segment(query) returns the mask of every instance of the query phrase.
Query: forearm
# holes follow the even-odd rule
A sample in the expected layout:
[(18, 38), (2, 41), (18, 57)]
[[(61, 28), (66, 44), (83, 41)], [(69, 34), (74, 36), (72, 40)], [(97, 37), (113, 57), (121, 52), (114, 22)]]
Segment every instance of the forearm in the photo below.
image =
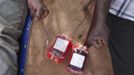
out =
[(108, 12), (108, 11), (110, 7), (111, 0), (96, 0), (95, 10), (94, 13), (93, 20), (92, 24), (95, 25), (104, 25), (104, 23), (105, 23)]
[(93, 42), (94, 42), (96, 41), (92, 39), (94, 39), (98, 40), (96, 39), (100, 37), (103, 38), (106, 42), (108, 35), (108, 30), (105, 23), (106, 23), (106, 19), (110, 6), (111, 0), (96, 0), (95, 10), (93, 15), (93, 19), (92, 20), (90, 29), (89, 29), (87, 37), (85, 41), (85, 45), (89, 46), (93, 44)]

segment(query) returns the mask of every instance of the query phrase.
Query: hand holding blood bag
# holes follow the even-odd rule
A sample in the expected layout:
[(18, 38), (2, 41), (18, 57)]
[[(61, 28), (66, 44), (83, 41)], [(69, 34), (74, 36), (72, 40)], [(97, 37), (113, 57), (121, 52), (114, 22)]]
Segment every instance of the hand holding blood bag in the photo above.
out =
[(68, 69), (72, 72), (77, 74), (77, 73), (81, 74), (82, 72), (83, 66), (86, 59), (86, 57), (88, 53), (85, 46), (80, 45), (82, 44), (77, 44), (77, 45), (73, 47), (73, 51), (72, 56), (70, 62), (68, 66)]
[(49, 59), (53, 60), (57, 63), (60, 63), (64, 60), (67, 55), (69, 51), (70, 49), (71, 51), (72, 46), (71, 39), (67, 37), (68, 36), (61, 34), (63, 35), (58, 35), (53, 45), (52, 46), (49, 50), (47, 56)]

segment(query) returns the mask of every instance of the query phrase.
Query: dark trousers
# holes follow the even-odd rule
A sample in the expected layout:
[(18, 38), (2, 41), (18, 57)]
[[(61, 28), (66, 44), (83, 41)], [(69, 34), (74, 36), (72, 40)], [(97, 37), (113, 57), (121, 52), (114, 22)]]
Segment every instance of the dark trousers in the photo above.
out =
[(109, 44), (109, 48), (112, 60), (113, 69), (114, 73), (114, 75), (134, 75), (134, 22), (129, 20), (120, 18), (109, 13), (107, 19), (107, 24), (110, 31)]

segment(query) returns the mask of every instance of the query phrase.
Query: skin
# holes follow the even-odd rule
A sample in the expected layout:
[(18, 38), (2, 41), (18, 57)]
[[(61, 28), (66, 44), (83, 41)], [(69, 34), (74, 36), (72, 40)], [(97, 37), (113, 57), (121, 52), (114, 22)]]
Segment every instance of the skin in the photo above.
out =
[(49, 12), (45, 4), (40, 0), (27, 0), (28, 2), (28, 6), (32, 15), (33, 16), (35, 20), (39, 20), (45, 18), (48, 14)]
[[(97, 50), (101, 50), (105, 48), (103, 47), (106, 46), (108, 42), (106, 41), (108, 41), (109, 31), (106, 24), (106, 20), (107, 16), (110, 6), (111, 0), (96, 0), (95, 8), (92, 21), (91, 25), (91, 29), (90, 27), (85, 43), (85, 44), (88, 48), (89, 51), (90, 49), (89, 54), (91, 50), (93, 50), (97, 52)], [(95, 57), (90, 57), (96, 60), (95, 61), (91, 61), (95, 64), (94, 65), (98, 65), (95, 63), (96, 61), (97, 58)], [(93, 75), (95, 74), (91, 71), (87, 74), (89, 75)], [(112, 71), (110, 75), (114, 75), (112, 73)], [(98, 75), (99, 75), (99, 71), (98, 70)], [(98, 62), (100, 62), (99, 60)], [(93, 67), (95, 66), (91, 66)], [(107, 69), (106, 67), (105, 69)], [(96, 68), (95, 70), (97, 70)]]
[(93, 17), (90, 30), (89, 29), (88, 35), (86, 40), (85, 45), (88, 47), (92, 45), (98, 48), (102, 47), (103, 45), (107, 45), (107, 42), (109, 33), (106, 23), (106, 19), (108, 12), (110, 6), (111, 0), (96, 0), (96, 3)]

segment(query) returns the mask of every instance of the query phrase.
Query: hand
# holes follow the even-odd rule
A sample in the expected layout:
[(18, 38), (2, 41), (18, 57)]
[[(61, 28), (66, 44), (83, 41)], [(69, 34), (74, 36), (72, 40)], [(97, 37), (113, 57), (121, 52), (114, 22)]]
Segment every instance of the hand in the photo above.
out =
[(45, 5), (46, 4), (42, 4), (44, 3), (40, 1), (42, 0), (28, 0), (28, 5), (32, 15), (33, 15), (36, 20), (39, 20), (44, 18), (48, 15), (49, 11)]
[(105, 45), (107, 45), (109, 33), (109, 31), (106, 25), (95, 25), (97, 26), (93, 27), (88, 37), (88, 41), (87, 39), (89, 45), (92, 45), (96, 47), (97, 48), (99, 48)]

